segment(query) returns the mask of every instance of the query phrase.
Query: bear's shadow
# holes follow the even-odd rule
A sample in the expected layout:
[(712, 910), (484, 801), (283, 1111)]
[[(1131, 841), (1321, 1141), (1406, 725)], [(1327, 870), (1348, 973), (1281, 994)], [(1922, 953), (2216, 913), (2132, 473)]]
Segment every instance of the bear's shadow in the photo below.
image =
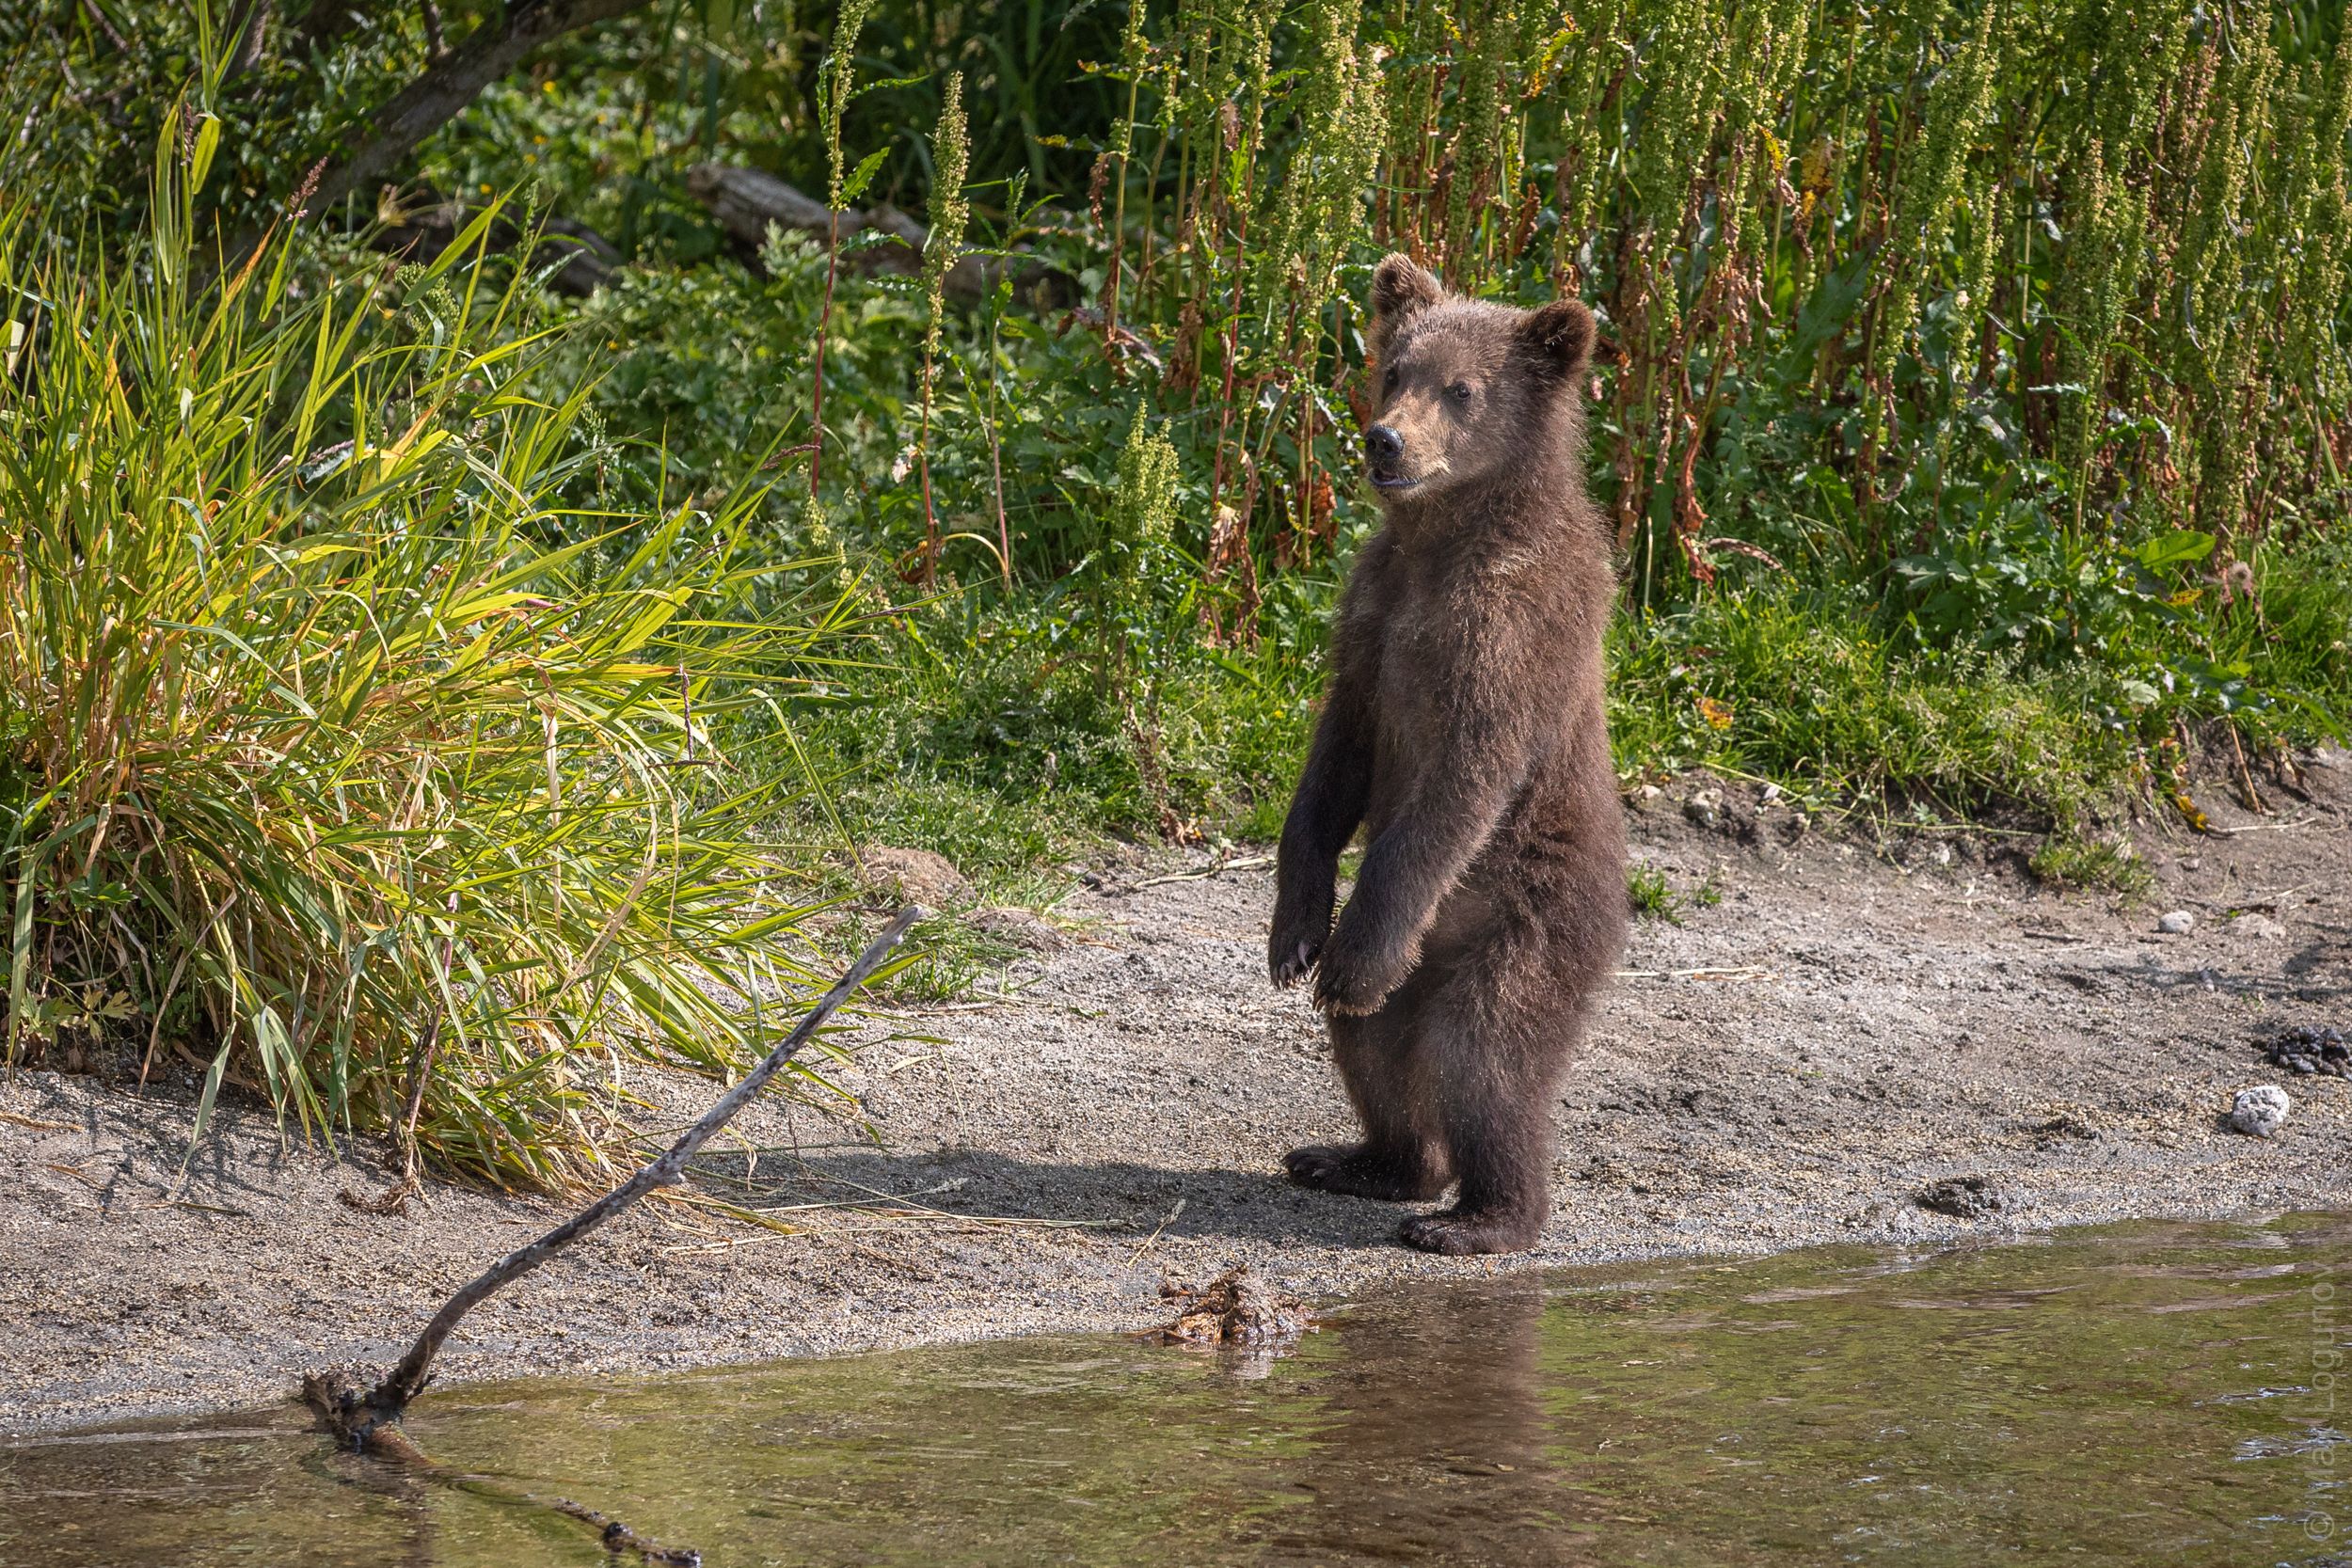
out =
[(696, 1171), (723, 1179), (716, 1189), (746, 1204), (899, 1198), (952, 1214), (1124, 1226), (1140, 1241), (1157, 1230), (1168, 1239), (1248, 1241), (1281, 1245), (1303, 1243), (1349, 1248), (1390, 1244), (1411, 1207), (1312, 1192), (1289, 1182), (1279, 1172), (1171, 1166), (1136, 1162), (1064, 1163), (968, 1148), (927, 1151), (826, 1152), (796, 1157), (763, 1156), (747, 1177), (743, 1156), (712, 1149), (694, 1163)]

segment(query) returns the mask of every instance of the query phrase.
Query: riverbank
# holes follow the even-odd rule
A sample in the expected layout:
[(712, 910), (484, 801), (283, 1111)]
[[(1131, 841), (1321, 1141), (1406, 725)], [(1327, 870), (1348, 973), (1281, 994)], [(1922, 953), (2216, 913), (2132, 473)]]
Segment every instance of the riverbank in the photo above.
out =
[[(605, 1374), (1053, 1330), (1140, 1327), (1162, 1315), (1158, 1286), (1243, 1263), (1310, 1297), (1520, 1266), (1894, 1238), (1944, 1245), (1977, 1233), (2151, 1215), (2210, 1216), (2341, 1206), (2352, 1185), (2352, 1082), (2297, 1077), (2262, 1061), (2261, 1046), (2293, 1024), (2352, 1026), (2352, 770), (2335, 766), (2257, 818), (2209, 799), (2213, 835), (2153, 822), (2140, 840), (2156, 885), (2139, 900), (2044, 891), (2022, 868), (2023, 842), (1966, 833), (1830, 834), (1743, 786), (1692, 779), (1635, 807), (1637, 856), (1680, 895), (1674, 922), (1644, 919), (1556, 1117), (1562, 1141), (1544, 1246), (1519, 1260), (1439, 1260), (1391, 1246), (1399, 1209), (1295, 1190), (1279, 1180), (1281, 1150), (1348, 1128), (1317, 1021), (1301, 995), (1270, 990), (1262, 969), (1271, 870), (1163, 854), (1105, 865), (1040, 925), (998, 922), (1031, 951), (973, 1002), (899, 1018), (836, 1074), (872, 1117), (882, 1147), (805, 1108), (757, 1106), (679, 1201), (645, 1205), (481, 1309), (442, 1359), (450, 1381), (552, 1370)], [(285, 1398), (306, 1367), (392, 1355), (446, 1291), (554, 1221), (552, 1205), (440, 1185), (392, 1217), (344, 1201), (381, 1190), (383, 1149), (310, 1148), (253, 1106), (230, 1105), (188, 1164), (189, 1099), (24, 1073), (0, 1094), (0, 1432)], [(2227, 1130), (2232, 1094), (2258, 1082), (2283, 1085), (2296, 1105), (2274, 1139)], [(629, 1087), (685, 1119), (710, 1098), (707, 1082), (639, 1072)], [(1952, 1213), (1922, 1205), (1938, 1183), (1970, 1178)], [(743, 1225), (715, 1204), (762, 1210), (792, 1234)], [(2189, 912), (2186, 934), (2159, 933), (2160, 914)]]

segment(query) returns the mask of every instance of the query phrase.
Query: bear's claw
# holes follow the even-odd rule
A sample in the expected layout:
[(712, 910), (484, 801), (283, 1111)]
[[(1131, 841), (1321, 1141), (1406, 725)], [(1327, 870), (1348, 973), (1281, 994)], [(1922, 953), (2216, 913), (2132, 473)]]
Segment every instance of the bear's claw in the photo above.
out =
[(1289, 955), (1274, 958), (1271, 964), (1272, 977), (1276, 987), (1289, 990), (1298, 984), (1313, 967), (1319, 955), (1319, 944), (1307, 938), (1299, 938)]

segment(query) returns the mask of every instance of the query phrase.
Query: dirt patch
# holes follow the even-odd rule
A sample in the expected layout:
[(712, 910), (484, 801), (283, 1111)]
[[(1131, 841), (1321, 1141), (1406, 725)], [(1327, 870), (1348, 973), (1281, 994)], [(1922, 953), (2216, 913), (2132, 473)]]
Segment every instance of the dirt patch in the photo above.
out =
[[(1670, 1253), (1754, 1251), (1836, 1240), (1954, 1241), (1977, 1232), (2158, 1214), (2212, 1215), (2343, 1206), (2352, 1186), (2352, 1082), (2265, 1062), (2282, 1032), (2352, 1020), (2352, 774), (2312, 769), (2313, 796), (2253, 819), (2211, 803), (2217, 837), (2153, 825), (2141, 838), (2159, 885), (2137, 904), (2040, 891), (2019, 868), (2026, 842), (1911, 830), (1886, 845), (1809, 832), (1793, 809), (1735, 785), (1695, 780), (1635, 808), (1637, 856), (1681, 893), (1678, 924), (1645, 919), (1556, 1115), (1562, 1141), (1544, 1246), (1525, 1260), (1440, 1259), (1391, 1246), (1401, 1208), (1300, 1191), (1279, 1178), (1283, 1150), (1350, 1128), (1315, 1017), (1302, 998), (1266, 986), (1262, 950), (1272, 877), (1263, 865), (1209, 875), (1205, 857), (1105, 869), (1057, 911), (1058, 936), (1009, 966), (988, 998), (904, 1019), (837, 1074), (874, 1117), (880, 1149), (804, 1108), (756, 1106), (727, 1153), (701, 1161), (691, 1195), (632, 1213), (470, 1318), (443, 1362), (451, 1380), (552, 1370), (609, 1374), (896, 1344), (1165, 1322), (1164, 1279), (1208, 1279), (1242, 1264), (1278, 1290), (1325, 1299), (1397, 1278)], [(435, 1186), (398, 1217), (358, 1212), (338, 1195), (381, 1184), (381, 1149), (314, 1148), (250, 1107), (230, 1107), (187, 1165), (188, 1100), (104, 1089), (87, 1079), (26, 1073), (0, 1091), (0, 1430), (289, 1397), (303, 1368), (393, 1357), (442, 1295), (557, 1217), (543, 1203)], [(2272, 1139), (2226, 1130), (2234, 1091), (2262, 1082), (2284, 1087), (2296, 1109)], [(1922, 1209), (1916, 1194), (1965, 1178), (2003, 1201), (1974, 1220)], [(708, 1101), (708, 1085), (640, 1072), (628, 1086), (685, 1119)], [(2159, 934), (2158, 916), (2184, 908), (2199, 916), (2186, 935)]]

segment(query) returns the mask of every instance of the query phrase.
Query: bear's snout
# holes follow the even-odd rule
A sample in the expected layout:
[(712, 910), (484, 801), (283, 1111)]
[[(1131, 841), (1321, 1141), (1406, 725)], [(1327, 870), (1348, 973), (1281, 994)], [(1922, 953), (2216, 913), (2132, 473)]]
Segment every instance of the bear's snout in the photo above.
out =
[(1374, 424), (1367, 433), (1367, 450), (1372, 462), (1382, 465), (1393, 464), (1402, 455), (1404, 448), (1403, 438), (1393, 428), (1386, 424)]

